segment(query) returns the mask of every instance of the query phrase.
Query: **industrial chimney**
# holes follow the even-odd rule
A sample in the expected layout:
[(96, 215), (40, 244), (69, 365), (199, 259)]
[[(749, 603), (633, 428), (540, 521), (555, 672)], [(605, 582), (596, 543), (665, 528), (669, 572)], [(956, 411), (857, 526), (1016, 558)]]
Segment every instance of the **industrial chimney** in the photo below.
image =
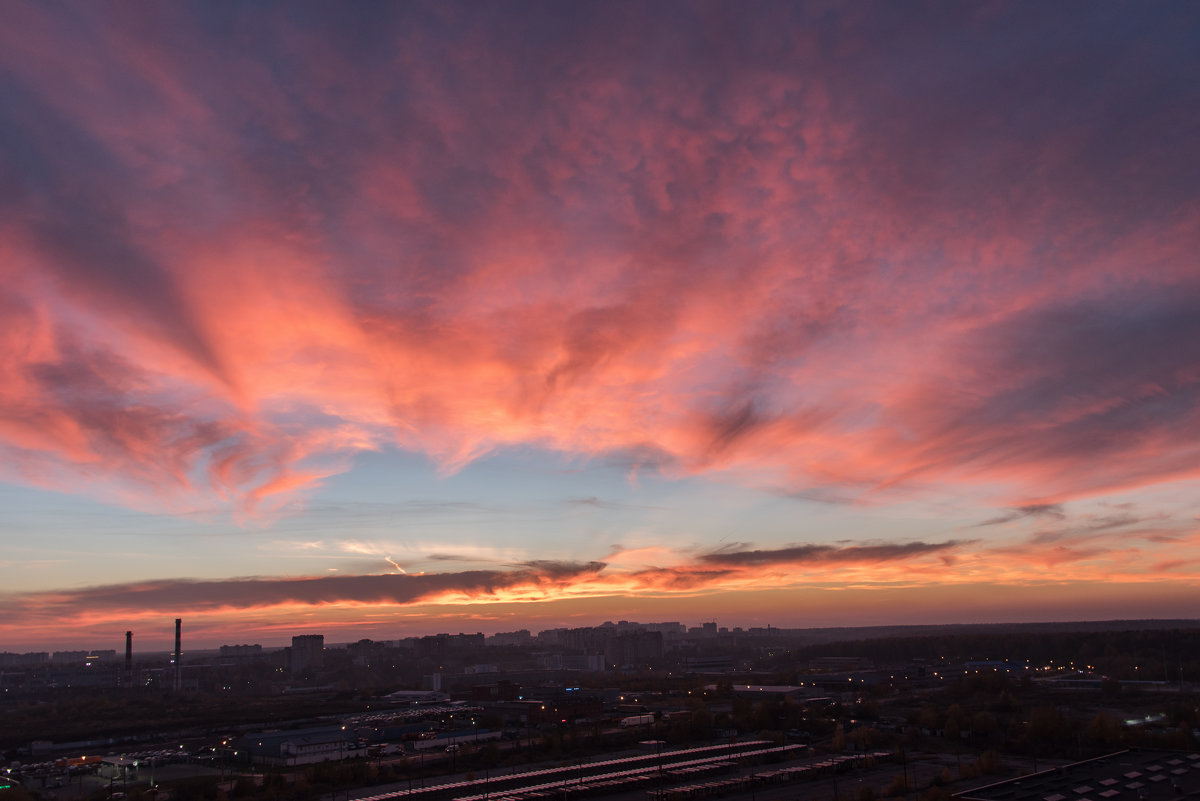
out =
[(181, 619), (177, 618), (175, 621), (175, 639), (174, 662), (174, 676), (173, 689), (177, 691), (181, 689), (182, 685), (181, 668)]
[(124, 682), (126, 687), (132, 687), (133, 683), (133, 660), (132, 641), (133, 635), (132, 631), (127, 631), (125, 635), (126, 640), (125, 651), (125, 671)]

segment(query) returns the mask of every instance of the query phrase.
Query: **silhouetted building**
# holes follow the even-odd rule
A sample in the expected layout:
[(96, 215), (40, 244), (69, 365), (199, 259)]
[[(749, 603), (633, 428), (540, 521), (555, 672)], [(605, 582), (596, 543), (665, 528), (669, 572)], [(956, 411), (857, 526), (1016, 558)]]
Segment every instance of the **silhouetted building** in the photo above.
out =
[[(245, 749), (254, 763), (282, 766), (309, 764), (328, 760), (337, 761), (345, 758), (355, 735), (341, 727), (321, 727), (286, 731), (275, 731), (244, 735), (239, 744), (239, 749)], [(315, 637), (323, 641), (323, 635), (304, 635), (308, 637)]]
[(605, 658), (610, 665), (620, 667), (628, 665), (635, 666), (662, 659), (664, 649), (662, 633), (657, 631), (633, 631), (610, 637), (604, 648)]
[(688, 655), (683, 658), (683, 666), (686, 671), (698, 673), (726, 673), (734, 670), (734, 658), (728, 654), (717, 654), (715, 655)]
[(219, 652), (220, 657), (227, 659), (252, 659), (261, 657), (263, 652), (261, 644), (238, 644), (234, 645), (220, 645)]
[(533, 639), (529, 630), (524, 629), (518, 631), (497, 633), (485, 638), (485, 644), (492, 646), (527, 646), (533, 643)]
[(348, 644), (345, 649), (353, 664), (362, 667), (386, 664), (391, 661), (388, 657), (389, 646), (388, 642), (379, 642), (368, 639), (362, 639), (357, 642)]
[(324, 635), (299, 635), (293, 637), (290, 653), (289, 667), (292, 674), (296, 674), (322, 669), (324, 661)]
[(542, 653), (537, 658), (539, 667), (550, 670), (574, 670), (602, 672), (606, 669), (604, 653), (583, 654)]
[(466, 651), (476, 651), (483, 648), (485, 644), (485, 638), (482, 633), (470, 634), (461, 633), (454, 635), (446, 633), (415, 638), (411, 637), (398, 641), (400, 647), (414, 650), (418, 655), (438, 659), (445, 658), (447, 654)]

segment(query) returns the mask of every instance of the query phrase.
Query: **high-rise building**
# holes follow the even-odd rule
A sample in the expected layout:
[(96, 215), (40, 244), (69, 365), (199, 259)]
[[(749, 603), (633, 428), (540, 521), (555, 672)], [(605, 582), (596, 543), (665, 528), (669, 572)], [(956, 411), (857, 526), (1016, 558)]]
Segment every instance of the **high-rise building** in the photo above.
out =
[(290, 653), (289, 664), (291, 673), (297, 674), (309, 671), (320, 670), (323, 665), (324, 639), (323, 635), (299, 635), (293, 637)]
[(664, 638), (662, 633), (657, 631), (633, 631), (620, 634), (609, 639), (604, 648), (605, 658), (610, 665), (618, 667), (628, 666), (639, 666), (662, 658), (664, 650)]

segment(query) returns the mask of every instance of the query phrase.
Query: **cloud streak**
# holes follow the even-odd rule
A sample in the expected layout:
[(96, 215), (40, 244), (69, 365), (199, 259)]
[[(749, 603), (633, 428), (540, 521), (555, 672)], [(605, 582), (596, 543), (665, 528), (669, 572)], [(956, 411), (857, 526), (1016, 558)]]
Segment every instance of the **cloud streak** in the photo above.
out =
[(637, 557), (670, 558), (670, 553), (658, 548), (619, 554), (609, 561), (535, 560), (463, 571), (422, 572), (416, 564), (445, 564), (434, 554), (405, 562), (405, 571), (355, 575), (339, 572), (319, 576), (157, 580), (0, 595), (0, 637), (29, 637), (51, 619), (64, 628), (117, 631), (140, 620), (185, 616), (211, 628), (253, 618), (256, 626), (298, 626), (317, 612), (323, 620), (402, 620), (406, 614), (431, 608), (481, 610), (500, 604), (522, 604), (523, 615), (535, 617), (564, 604), (623, 598), (646, 603), (676, 599), (702, 605), (705, 599), (785, 592), (809, 595), (814, 592), (839, 592), (860, 600), (898, 590), (939, 587), (967, 596), (986, 586), (1022, 595), (1032, 588), (1069, 585), (1071, 597), (1086, 597), (1105, 586), (1112, 593), (1158, 581), (1177, 589), (1197, 583), (1187, 569), (1200, 562), (1200, 537), (1179, 528), (1170, 559), (1163, 559), (1150, 545), (1163, 533), (1149, 530), (1135, 536), (1107, 530), (1050, 543), (1036, 536), (1022, 544), (998, 545), (976, 540), (796, 544), (772, 549), (739, 543), (691, 557), (677, 553), (673, 562), (642, 565)]
[(766, 550), (743, 550), (735, 546), (699, 556), (699, 561), (704, 564), (738, 566), (759, 566), (783, 563), (788, 564), (874, 562), (888, 561), (949, 551), (971, 542), (947, 541), (940, 543), (913, 542), (892, 544), (832, 545), (804, 544)]
[(77, 614), (84, 610), (109, 614), (138, 613), (153, 609), (162, 613), (184, 609), (203, 614), (212, 611), (294, 605), (318, 606), (332, 604), (407, 605), (450, 597), (483, 598), (514, 588), (549, 590), (603, 570), (604, 564), (595, 562), (582, 564), (556, 563), (534, 563), (517, 570), (486, 570), (412, 575), (394, 574), (307, 577), (290, 579), (274, 578), (255, 578), (212, 580), (170, 580), (95, 587), (60, 593), (48, 593), (8, 600), (4, 604), (12, 614), (35, 612), (44, 615)]

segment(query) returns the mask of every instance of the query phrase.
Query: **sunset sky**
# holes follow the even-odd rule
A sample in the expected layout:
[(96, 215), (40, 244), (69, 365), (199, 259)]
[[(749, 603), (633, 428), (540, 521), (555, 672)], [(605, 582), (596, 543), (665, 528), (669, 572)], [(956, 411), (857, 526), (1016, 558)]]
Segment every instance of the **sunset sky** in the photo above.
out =
[(610, 619), (791, 627), (946, 622), (1200, 617), (1200, 4), (1190, 3), (385, 2), (11, 2), (0, 37), (0, 651), (120, 647), (129, 628), (139, 648), (166, 647), (181, 616), (187, 645), (282, 641), (311, 631), (330, 641), (597, 624)]

